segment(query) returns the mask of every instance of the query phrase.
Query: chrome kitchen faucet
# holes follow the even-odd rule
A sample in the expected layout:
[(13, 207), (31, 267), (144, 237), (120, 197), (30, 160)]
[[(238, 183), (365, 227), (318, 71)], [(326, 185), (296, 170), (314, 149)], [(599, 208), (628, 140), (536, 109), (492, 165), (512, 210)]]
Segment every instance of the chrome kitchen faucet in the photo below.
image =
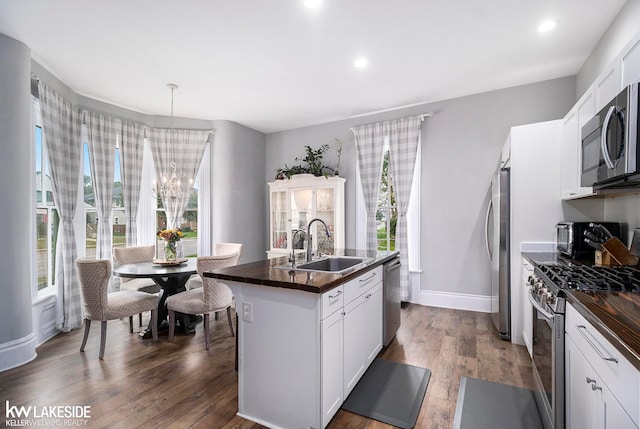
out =
[(312, 223), (319, 221), (324, 225), (326, 234), (328, 238), (331, 237), (330, 232), (326, 224), (323, 220), (318, 218), (313, 218), (308, 224), (306, 233), (307, 239), (306, 262), (312, 262), (312, 236), (310, 230)]

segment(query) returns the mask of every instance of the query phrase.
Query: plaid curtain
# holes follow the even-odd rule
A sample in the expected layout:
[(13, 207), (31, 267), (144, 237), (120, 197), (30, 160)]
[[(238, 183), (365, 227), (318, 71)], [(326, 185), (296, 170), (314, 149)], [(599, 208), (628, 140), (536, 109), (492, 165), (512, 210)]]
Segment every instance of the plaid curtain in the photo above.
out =
[(43, 122), (43, 131), (46, 143), (54, 198), (60, 219), (56, 252), (56, 282), (62, 303), (62, 314), (57, 319), (65, 332), (82, 325), (81, 294), (77, 276), (75, 262), (77, 255), (75, 232), (73, 225), (76, 207), (78, 188), (78, 181), (82, 159), (81, 124), (79, 112), (69, 102), (40, 81), (38, 85)]
[[(157, 129), (153, 128), (151, 134), (150, 144), (156, 171), (157, 182), (161, 184), (162, 174), (170, 173), (174, 168), (178, 173), (182, 173), (181, 181), (194, 180), (199, 168), (210, 131), (189, 130)], [(187, 191), (180, 196), (171, 197), (163, 195), (162, 200), (167, 218), (167, 228), (179, 227), (183, 215), (191, 196)]]
[(104, 259), (111, 260), (112, 248), (112, 230), (110, 221), (113, 203), (115, 156), (118, 135), (120, 122), (101, 114), (85, 111), (85, 122), (87, 129), (89, 145), (89, 155), (94, 196), (94, 200), (98, 218), (96, 250), (96, 259)]
[(385, 128), (383, 123), (376, 123), (359, 126), (353, 128), (357, 156), (357, 160), (360, 173), (361, 182), (367, 217), (366, 223), (367, 239), (367, 250), (377, 250), (378, 246), (377, 240), (376, 223), (376, 216), (381, 173), (383, 151), (385, 135)]
[(137, 217), (141, 188), (143, 161), (144, 138), (141, 125), (131, 122), (123, 122), (120, 145), (120, 161), (123, 199), (126, 221), (126, 246), (137, 246)]
[(390, 163), (389, 167), (393, 181), (398, 215), (396, 227), (396, 250), (399, 251), (400, 258), (403, 263), (400, 270), (400, 280), (401, 300), (407, 301), (409, 297), (409, 272), (407, 234), (407, 213), (412, 185), (418, 145), (420, 138), (421, 124), (422, 120), (420, 115), (398, 119), (388, 122), (389, 149)]

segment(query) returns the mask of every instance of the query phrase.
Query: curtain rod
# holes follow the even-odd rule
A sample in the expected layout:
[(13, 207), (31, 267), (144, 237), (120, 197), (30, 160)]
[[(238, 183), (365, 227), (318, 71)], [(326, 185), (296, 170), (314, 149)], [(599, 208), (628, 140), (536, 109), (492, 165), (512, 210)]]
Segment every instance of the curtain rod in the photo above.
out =
[[(432, 110), (431, 112), (427, 112), (422, 114), (416, 115), (420, 117), (421, 121), (424, 121), (426, 117), (431, 117), (435, 114), (434, 113)], [(353, 132), (355, 132), (354, 127), (351, 127), (349, 130)], [(384, 122), (383, 120), (382, 122)]]

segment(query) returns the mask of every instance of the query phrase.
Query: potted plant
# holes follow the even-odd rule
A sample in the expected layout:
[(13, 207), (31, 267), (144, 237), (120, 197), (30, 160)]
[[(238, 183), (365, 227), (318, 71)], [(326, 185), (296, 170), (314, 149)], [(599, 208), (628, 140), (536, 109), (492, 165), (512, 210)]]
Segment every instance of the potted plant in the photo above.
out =
[[(323, 157), (330, 147), (327, 143), (316, 150), (309, 146), (305, 146), (305, 157), (303, 158), (296, 157), (294, 161), (299, 161), (303, 163), (301, 164), (294, 165), (290, 167), (285, 164), (284, 166), (275, 170), (275, 180), (290, 179), (293, 175), (304, 174), (311, 174), (317, 177), (322, 176), (328, 177), (329, 175), (338, 175), (338, 170), (323, 164)], [(339, 142), (338, 153), (338, 168), (342, 149), (342, 141), (338, 139), (335, 140)]]

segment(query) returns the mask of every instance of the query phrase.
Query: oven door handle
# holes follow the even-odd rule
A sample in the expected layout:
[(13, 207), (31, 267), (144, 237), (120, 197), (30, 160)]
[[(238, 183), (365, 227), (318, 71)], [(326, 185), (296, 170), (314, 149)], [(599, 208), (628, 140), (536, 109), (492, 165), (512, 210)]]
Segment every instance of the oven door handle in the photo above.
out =
[(588, 335), (587, 327), (584, 325), (576, 325), (578, 331), (584, 338), (587, 342), (603, 360), (610, 361), (618, 364), (618, 359), (610, 356), (606, 356), (590, 339)]
[(536, 310), (542, 314), (548, 321), (552, 321), (554, 316), (553, 314), (549, 312), (545, 309), (534, 299), (530, 290), (528, 297), (529, 300)]

